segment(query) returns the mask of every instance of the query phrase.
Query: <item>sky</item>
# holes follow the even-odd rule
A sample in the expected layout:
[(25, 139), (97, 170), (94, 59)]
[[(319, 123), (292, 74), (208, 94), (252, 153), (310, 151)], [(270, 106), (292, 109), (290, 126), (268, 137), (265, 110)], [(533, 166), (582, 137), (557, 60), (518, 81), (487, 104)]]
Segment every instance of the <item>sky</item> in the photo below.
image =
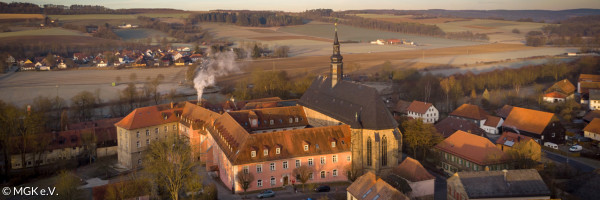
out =
[[(197, 11), (202, 11), (218, 9), (247, 10), (272, 10), (291, 11), (295, 12), (319, 8), (327, 8), (335, 10), (384, 9), (409, 10), (434, 9), (461, 10), (467, 9), (472, 10), (492, 10), (496, 9), (519, 10), (558, 10), (584, 8), (589, 8), (600, 9), (600, 0), (100, 0), (16, 0), (16, 2), (28, 2), (42, 5), (47, 4), (69, 5), (73, 4), (88, 5), (101, 5), (106, 7), (115, 9), (122, 8), (168, 8)], [(1, 0), (4, 2), (13, 2), (11, 1)]]

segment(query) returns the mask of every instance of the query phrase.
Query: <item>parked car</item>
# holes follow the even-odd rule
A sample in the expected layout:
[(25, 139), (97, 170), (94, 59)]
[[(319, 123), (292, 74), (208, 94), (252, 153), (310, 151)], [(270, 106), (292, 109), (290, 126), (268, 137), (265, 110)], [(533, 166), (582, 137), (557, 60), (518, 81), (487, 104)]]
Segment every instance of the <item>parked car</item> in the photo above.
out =
[(264, 198), (273, 197), (275, 196), (275, 192), (271, 190), (266, 190), (264, 191), (263, 191), (257, 195), (257, 198)]
[(582, 150), (582, 146), (580, 145), (574, 145), (570, 147), (569, 150), (569, 151), (573, 152), (577, 152)]
[(330, 191), (330, 187), (326, 185), (320, 185), (319, 187), (315, 188), (315, 191), (318, 192), (328, 192)]

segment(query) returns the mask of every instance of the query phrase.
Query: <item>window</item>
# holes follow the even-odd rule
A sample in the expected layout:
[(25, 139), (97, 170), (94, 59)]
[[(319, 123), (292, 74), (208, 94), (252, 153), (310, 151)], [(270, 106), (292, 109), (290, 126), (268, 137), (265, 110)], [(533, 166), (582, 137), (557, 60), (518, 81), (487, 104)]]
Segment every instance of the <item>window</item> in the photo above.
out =
[(256, 157), (256, 151), (251, 151), (251, 157)]
[(332, 174), (335, 178), (337, 175), (337, 171), (335, 168), (332, 173)]
[(166, 126), (164, 126), (164, 132), (166, 133), (168, 131), (168, 127)]
[(280, 148), (276, 148), (276, 154), (280, 154)]
[(146, 144), (149, 145), (150, 144), (150, 140), (148, 139), (146, 139)]
[(146, 136), (149, 136), (149, 132), (150, 133), (148, 129), (146, 131)]
[(262, 164), (257, 164), (256, 168), (257, 172), (257, 173), (261, 173), (262, 171)]
[(473, 165), (474, 170), (477, 171), (478, 171), (478, 166), (477, 165)]
[(308, 166), (313, 166), (313, 160), (314, 159), (310, 158), (308, 160)]
[(296, 160), (296, 167), (300, 167), (301, 165), (301, 161), (300, 160)]
[(155, 134), (158, 134), (159, 132), (159, 128), (155, 128)]
[(320, 160), (320, 162), (322, 165), (326, 163), (326, 157), (321, 157)]
[(370, 136), (367, 140), (367, 166), (372, 166), (372, 144)]
[(337, 155), (333, 155), (332, 158), (332, 162), (335, 163), (337, 162)]
[(176, 125), (173, 125), (173, 130), (176, 130)]
[(381, 146), (381, 165), (383, 166), (387, 166), (387, 137), (385, 136), (382, 137)]
[(331, 146), (334, 147), (336, 147), (336, 142), (334, 140), (332, 143), (331, 141)]
[(142, 160), (140, 159), (138, 159), (138, 164), (142, 164)]
[(313, 180), (314, 179), (314, 175), (311, 171), (311, 173), (309, 173), (309, 180)]
[(257, 187), (262, 187), (262, 180), (257, 180)]
[(295, 121), (296, 122), (298, 122), (298, 118), (296, 116)]
[(470, 167), (470, 162), (469, 161), (465, 161), (466, 167)]
[(309, 147), (308, 145), (304, 145), (304, 151), (308, 151)]
[(270, 163), (270, 169), (271, 171), (275, 171), (276, 170), (275, 163)]
[(271, 176), (270, 181), (271, 186), (274, 186), (276, 183), (275, 177)]
[(293, 118), (289, 118), (289, 123), (293, 123)]
[(249, 174), (249, 167), (248, 166), (244, 166), (243, 169), (244, 174)]
[(351, 156), (349, 154), (346, 158), (346, 159), (349, 163), (351, 160)]
[(264, 149), (266, 150), (263, 150), (264, 154), (264, 156), (267, 156), (268, 154), (268, 149)]
[(270, 120), (270, 125), (273, 125), (274, 124), (274, 120)]
[(322, 179), (326, 177), (326, 175), (325, 171), (321, 171), (320, 174), (320, 176)]
[(139, 139), (140, 134), (138, 130), (136, 133), (136, 137), (138, 137)]
[(555, 137), (555, 133), (553, 131), (552, 136), (553, 137)]
[(283, 163), (283, 169), (287, 169), (288, 167), (288, 163), (289, 162), (285, 161)]
[(317, 144), (315, 144), (316, 149), (319, 149), (319, 145)]
[(141, 141), (137, 141), (136, 143), (138, 149), (139, 148), (141, 147), (140, 142)]

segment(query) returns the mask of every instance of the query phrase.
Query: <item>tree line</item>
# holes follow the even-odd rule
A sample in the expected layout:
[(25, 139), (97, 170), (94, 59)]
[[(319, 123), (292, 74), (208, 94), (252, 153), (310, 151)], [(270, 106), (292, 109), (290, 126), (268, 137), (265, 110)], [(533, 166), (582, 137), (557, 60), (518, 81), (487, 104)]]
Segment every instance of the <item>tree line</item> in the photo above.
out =
[(191, 15), (188, 20), (193, 24), (196, 24), (200, 22), (219, 22), (224, 23), (235, 24), (241, 26), (266, 27), (277, 26), (298, 25), (303, 24), (303, 18), (298, 16), (294, 16), (285, 14), (281, 12), (257, 11), (236, 11), (234, 12), (213, 12)]
[(589, 16), (574, 17), (560, 22), (560, 24), (552, 24), (544, 26), (541, 31), (531, 31), (526, 34), (526, 44), (530, 46), (541, 46), (545, 45), (566, 46), (576, 46), (585, 47), (588, 51), (597, 50), (600, 46), (600, 15), (593, 15)]
[(166, 33), (170, 36), (178, 39), (183, 42), (197, 42), (208, 41), (212, 38), (209, 33), (198, 26), (188, 23), (180, 24), (182, 23), (171, 23), (161, 22), (159, 19), (142, 16), (138, 16), (138, 20), (142, 21), (141, 27), (149, 28), (157, 30)]
[(41, 56), (46, 56), (49, 52), (66, 58), (78, 52), (90, 54), (106, 51), (111, 51), (123, 49), (144, 49), (149, 47), (143, 44), (131, 42), (112, 41), (94, 44), (68, 44), (55, 42), (41, 43), (24, 43), (15, 41), (0, 45), (0, 52), (10, 52), (10, 55), (16, 58), (31, 58)]

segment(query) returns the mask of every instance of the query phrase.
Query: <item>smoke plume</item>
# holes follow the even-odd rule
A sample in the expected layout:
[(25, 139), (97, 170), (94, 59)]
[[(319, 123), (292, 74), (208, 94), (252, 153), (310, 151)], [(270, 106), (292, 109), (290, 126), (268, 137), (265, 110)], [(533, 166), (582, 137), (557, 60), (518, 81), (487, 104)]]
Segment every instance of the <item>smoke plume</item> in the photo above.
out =
[(202, 59), (202, 64), (197, 68), (196, 75), (193, 80), (194, 86), (197, 92), (198, 100), (200, 101), (202, 97), (204, 89), (208, 86), (214, 85), (217, 77), (227, 75), (233, 72), (236, 72), (240, 70), (239, 64), (235, 62), (236, 54), (232, 51), (228, 51), (226, 52), (219, 52), (213, 53), (213, 56), (206, 58)]

